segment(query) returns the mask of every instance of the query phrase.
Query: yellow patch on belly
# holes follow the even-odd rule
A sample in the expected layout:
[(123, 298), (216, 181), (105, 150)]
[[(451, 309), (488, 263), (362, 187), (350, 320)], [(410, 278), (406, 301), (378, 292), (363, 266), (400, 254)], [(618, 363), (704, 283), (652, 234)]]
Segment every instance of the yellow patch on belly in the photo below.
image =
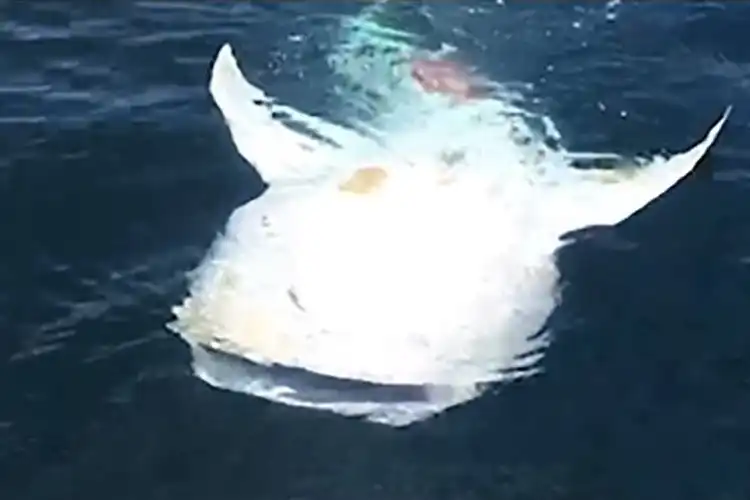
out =
[(369, 194), (375, 191), (382, 186), (388, 176), (387, 172), (381, 167), (374, 166), (358, 169), (346, 181), (339, 185), (339, 190), (361, 195)]

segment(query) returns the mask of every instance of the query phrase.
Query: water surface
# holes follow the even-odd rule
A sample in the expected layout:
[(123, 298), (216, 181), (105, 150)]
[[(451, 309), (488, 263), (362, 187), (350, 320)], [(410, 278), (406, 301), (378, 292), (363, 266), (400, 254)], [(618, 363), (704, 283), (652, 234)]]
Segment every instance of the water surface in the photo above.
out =
[(748, 134), (750, 58), (745, 35), (750, 3), (624, 3), (612, 9), (510, 2), (461, 8), (445, 5), (403, 13), (413, 29), (458, 46), (495, 79), (514, 83), (557, 121), (571, 149), (602, 149), (628, 153), (688, 146), (730, 102), (736, 109), (709, 160), (668, 195), (614, 231), (594, 231), (560, 254), (566, 288), (554, 321), (556, 333), (543, 376), (502, 387), (472, 403), (405, 430), (395, 430), (327, 414), (285, 407), (208, 387), (191, 374), (186, 346), (164, 329), (172, 307), (185, 293), (185, 272), (196, 265), (232, 210), (257, 194), (262, 184), (237, 154), (205, 88), (210, 63), (221, 42), (233, 42), (247, 74), (302, 109), (325, 112), (326, 105), (324, 52), (336, 16), (356, 11), (355, 5), (170, 2), (82, 3), (48, 1), (8, 6), (1, 31), (0, 140), (0, 208), (5, 259), (0, 271), (0, 486), (4, 498), (275, 499), (672, 499), (745, 498), (750, 496), (750, 344), (746, 320), (750, 304), (750, 211)]

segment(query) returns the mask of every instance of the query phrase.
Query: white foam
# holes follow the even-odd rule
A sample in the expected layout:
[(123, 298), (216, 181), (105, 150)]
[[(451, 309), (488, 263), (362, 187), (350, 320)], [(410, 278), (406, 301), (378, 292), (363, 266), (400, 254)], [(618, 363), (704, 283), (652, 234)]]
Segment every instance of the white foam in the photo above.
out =
[[(368, 11), (342, 25), (342, 42), (332, 50), (332, 70), (384, 90), (374, 120), (349, 129), (280, 105), (243, 77), (229, 45), (222, 47), (213, 66), (210, 88), (239, 152), (271, 185), (261, 197), (237, 209), (193, 277), (189, 298), (176, 309), (172, 328), (193, 346), (195, 373), (211, 384), (290, 405), (313, 407), (393, 425), (405, 425), (477, 396), (488, 383), (537, 373), (550, 335), (542, 329), (557, 300), (558, 273), (554, 257), (563, 233), (590, 225), (616, 224), (661, 194), (690, 171), (711, 146), (728, 115), (728, 109), (702, 142), (685, 153), (616, 171), (570, 169), (571, 158), (585, 156), (551, 148), (530, 123), (541, 120), (548, 131), (557, 133), (552, 120), (520, 110), (498, 84), (494, 98), (458, 105), (445, 98), (421, 94), (398, 63), (418, 48), (400, 32), (395, 42), (392, 29), (371, 30), (376, 17)], [(367, 382), (385, 387), (407, 385), (423, 388), (423, 397), (413, 400), (353, 401), (342, 392), (340, 401), (319, 402), (305, 397), (304, 389), (286, 387), (272, 376), (232, 369), (209, 350), (228, 352), (262, 366), (283, 365), (331, 378)], [(360, 168), (379, 164), (384, 184), (363, 195), (338, 188)], [(274, 116), (279, 110), (326, 140), (296, 131)], [(374, 67), (357, 57), (364, 43), (379, 63)], [(354, 132), (364, 125), (371, 134)]]

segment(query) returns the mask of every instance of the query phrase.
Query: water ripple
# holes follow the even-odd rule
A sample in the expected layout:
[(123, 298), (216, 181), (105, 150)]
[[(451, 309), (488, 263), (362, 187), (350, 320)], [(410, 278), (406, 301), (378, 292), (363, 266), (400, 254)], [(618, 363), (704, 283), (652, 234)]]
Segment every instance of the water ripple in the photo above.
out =
[(105, 497), (291, 498), (352, 498), (364, 494), (379, 498), (522, 498), (652, 498), (671, 498), (746, 497), (748, 395), (750, 347), (746, 330), (750, 276), (749, 149), (746, 142), (748, 52), (744, 43), (748, 5), (737, 2), (662, 4), (622, 1), (615, 22), (606, 19), (603, 5), (590, 10), (512, 2), (446, 18), (451, 6), (432, 5), (429, 35), (457, 43), (496, 77), (533, 84), (540, 105), (553, 110), (574, 142), (638, 151), (657, 145), (681, 146), (731, 100), (736, 114), (712, 157), (709, 182), (690, 182), (664, 205), (671, 219), (655, 214), (622, 229), (638, 250), (617, 253), (587, 242), (561, 257), (571, 277), (565, 316), (571, 324), (550, 356), (550, 377), (510, 389), (407, 435), (384, 434), (342, 421), (336, 422), (210, 391), (190, 378), (187, 352), (163, 330), (171, 306), (184, 292), (184, 273), (196, 264), (232, 209), (260, 189), (257, 178), (237, 157), (206, 92), (207, 70), (219, 44), (235, 40), (250, 74), (301, 101), (313, 68), (323, 65), (321, 46), (329, 41), (332, 18), (359, 5), (339, 1), (314, 8), (310, 2), (230, 2), (152, 1), (84, 3), (53, 1), (7, 3), (0, 29), (0, 209), (4, 260), (0, 276), (0, 475), (7, 477), (0, 490), (24, 499), (74, 498), (99, 493)]

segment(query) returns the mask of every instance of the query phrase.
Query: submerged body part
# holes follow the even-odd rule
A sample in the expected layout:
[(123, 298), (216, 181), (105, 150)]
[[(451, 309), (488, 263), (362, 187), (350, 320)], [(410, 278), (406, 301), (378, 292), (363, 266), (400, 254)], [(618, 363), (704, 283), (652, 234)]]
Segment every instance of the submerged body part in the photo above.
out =
[[(397, 426), (407, 425), (478, 396), (489, 384), (539, 373), (550, 336), (544, 325), (557, 303), (558, 270), (554, 259), (564, 233), (591, 225), (617, 224), (656, 198), (692, 170), (717, 137), (728, 111), (691, 150), (630, 168), (627, 172), (572, 169), (568, 152), (554, 150), (532, 137), (511, 105), (494, 95), (475, 100), (470, 75), (457, 64), (417, 58), (421, 52), (399, 38), (399, 51), (393, 51), (393, 40), (354, 29), (339, 47), (332, 68), (355, 79), (361, 76), (356, 58), (358, 44), (369, 44), (384, 68), (400, 68), (382, 75), (390, 90), (368, 134), (312, 116), (276, 102), (243, 77), (230, 46), (223, 46), (214, 62), (210, 88), (240, 154), (265, 178), (270, 188), (258, 198), (237, 209), (192, 278), (189, 297), (175, 309), (176, 320), (170, 326), (192, 347), (196, 374), (213, 385), (291, 405), (322, 409)], [(282, 114), (305, 126), (325, 141), (292, 129), (279, 118)], [(441, 99), (445, 94), (467, 100), (460, 107)], [(371, 12), (347, 27), (371, 23)], [(518, 142), (519, 129), (532, 139)]]
[(460, 100), (466, 100), (478, 97), (480, 93), (477, 78), (471, 74), (457, 62), (445, 59), (435, 59), (419, 58), (411, 62), (411, 75), (424, 91), (439, 93), (454, 97)]

